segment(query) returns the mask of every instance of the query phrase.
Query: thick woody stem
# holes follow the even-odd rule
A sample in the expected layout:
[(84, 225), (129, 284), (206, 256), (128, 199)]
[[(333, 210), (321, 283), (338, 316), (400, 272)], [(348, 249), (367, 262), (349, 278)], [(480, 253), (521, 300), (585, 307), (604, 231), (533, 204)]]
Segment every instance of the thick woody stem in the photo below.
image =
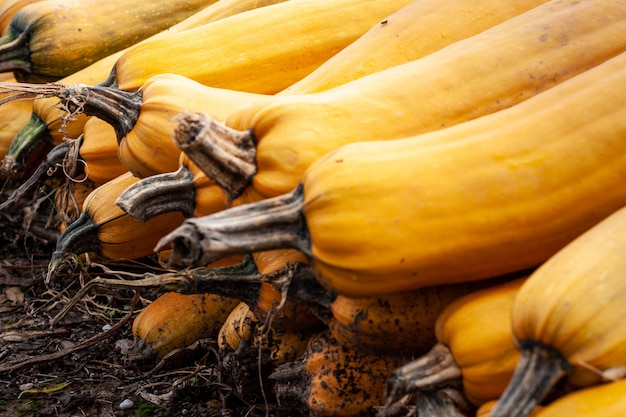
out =
[(204, 265), (231, 255), (267, 250), (292, 248), (302, 251), (306, 256), (311, 256), (310, 239), (305, 219), (302, 211), (303, 203), (303, 188), (301, 185), (289, 193), (269, 199), (224, 210), (204, 217), (188, 219), (180, 226), (160, 240), (155, 250), (160, 250), (172, 245), (172, 261), (176, 260), (185, 265)]
[(387, 406), (395, 402), (403, 396), (421, 391), (433, 391), (440, 388), (460, 385), (462, 375), (461, 370), (456, 363), (448, 347), (441, 343), (437, 343), (429, 352), (421, 357), (402, 366), (393, 372), (386, 386)]
[(62, 90), (58, 96), (61, 101), (65, 104), (69, 113), (84, 113), (90, 116), (94, 116), (103, 120), (110, 124), (114, 129), (119, 142), (132, 130), (138, 119), (141, 107), (142, 99), (142, 91), (129, 92), (115, 88), (102, 86), (94, 86), (78, 85), (73, 87), (68, 87)]
[(176, 118), (178, 124), (174, 132), (174, 141), (177, 147), (187, 155), (205, 174), (210, 179), (227, 193), (232, 200), (239, 196), (250, 184), (253, 177), (257, 173), (256, 160), (256, 144), (251, 130), (241, 131), (230, 128), (214, 120), (204, 113), (195, 113), (184, 110)]
[(505, 390), (491, 411), (490, 417), (527, 417), (547, 395), (558, 381), (568, 373), (573, 370), (573, 366), (557, 351), (553, 348), (535, 341), (520, 342), (521, 356), (512, 377)]
[(120, 208), (139, 221), (144, 222), (155, 216), (169, 212), (178, 211), (188, 218), (194, 215), (196, 203), (196, 193), (193, 174), (186, 165), (182, 165), (179, 169), (175, 171), (151, 176), (143, 179), (130, 186), (117, 198), (116, 203)]
[(118, 141), (133, 129), (138, 119), (142, 102), (142, 90), (131, 92), (101, 85), (91, 86), (81, 84), (70, 86), (57, 83), (39, 84), (15, 83), (0, 83), (0, 89), (13, 94), (4, 100), (27, 98), (34, 98), (57, 97), (70, 115), (75, 114), (84, 114), (97, 117), (107, 122), (114, 128)]

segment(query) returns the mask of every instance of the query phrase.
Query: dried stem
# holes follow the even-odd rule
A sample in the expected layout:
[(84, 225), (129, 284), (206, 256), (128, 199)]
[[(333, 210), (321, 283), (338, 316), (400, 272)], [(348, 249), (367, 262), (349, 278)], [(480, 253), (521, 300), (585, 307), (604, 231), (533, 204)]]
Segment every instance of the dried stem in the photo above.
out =
[(534, 409), (547, 395), (558, 381), (569, 372), (573, 370), (573, 366), (555, 349), (538, 342), (521, 342), (521, 355), (513, 375), (505, 390), (491, 412), (490, 417), (524, 417), (529, 415)]
[(157, 245), (157, 251), (171, 245), (172, 249), (171, 262), (175, 260), (185, 265), (204, 265), (231, 255), (275, 249), (295, 248), (310, 257), (310, 238), (302, 210), (303, 202), (303, 187), (299, 186), (291, 192), (277, 197), (224, 210), (204, 217), (188, 219), (179, 227), (161, 239)]
[(3, 99), (0, 103), (16, 99), (58, 97), (64, 109), (71, 115), (82, 113), (100, 118), (113, 126), (119, 141), (132, 130), (136, 123), (139, 116), (142, 99), (142, 94), (141, 90), (130, 92), (102, 85), (91, 86), (80, 84), (69, 86), (58, 83), (37, 84), (19, 83), (0, 83), (0, 90), (10, 93), (14, 93)]
[(174, 141), (177, 147), (187, 155), (205, 174), (209, 178), (226, 192), (232, 200), (239, 196), (250, 184), (253, 177), (257, 173), (256, 160), (256, 144), (251, 130), (243, 131), (232, 129), (214, 120), (204, 113), (195, 113), (188, 111), (183, 111), (175, 119), (178, 124), (174, 132)]
[(433, 391), (439, 388), (455, 386), (460, 385), (462, 376), (461, 370), (455, 361), (448, 347), (439, 342), (426, 354), (421, 357), (402, 366), (393, 372), (386, 386), (387, 406), (391, 405), (403, 396), (421, 391)]
[(194, 216), (196, 201), (196, 193), (193, 174), (186, 165), (182, 165), (179, 169), (175, 171), (151, 176), (143, 179), (130, 186), (117, 198), (116, 203), (120, 208), (139, 221), (144, 222), (155, 216), (174, 211), (180, 212), (187, 218)]

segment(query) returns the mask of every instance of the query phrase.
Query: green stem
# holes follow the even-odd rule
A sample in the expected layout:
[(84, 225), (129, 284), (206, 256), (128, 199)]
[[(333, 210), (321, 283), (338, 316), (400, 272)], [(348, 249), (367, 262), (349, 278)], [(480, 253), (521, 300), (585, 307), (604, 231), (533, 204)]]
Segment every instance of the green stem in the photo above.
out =
[(228, 209), (203, 217), (187, 219), (183, 224), (159, 241), (156, 251), (171, 245), (173, 259), (185, 265), (204, 265), (232, 255), (276, 249), (294, 248), (311, 257), (311, 244), (308, 230), (302, 209), (303, 205), (303, 187), (300, 185), (291, 192), (280, 196)]
[(46, 142), (52, 144), (52, 139), (46, 124), (36, 113), (32, 113), (29, 121), (25, 124), (11, 141), (9, 147), (0, 167), (0, 174), (10, 175), (18, 172), (23, 168), (28, 158), (36, 148)]
[(95, 223), (87, 213), (83, 212), (76, 221), (70, 223), (57, 240), (56, 246), (48, 266), (48, 275), (52, 275), (61, 265), (68, 254), (73, 253), (85, 253), (87, 252), (100, 253), (101, 249), (101, 244), (98, 238), (98, 230), (100, 225)]
[(21, 31), (17, 31), (10, 26), (5, 36), (0, 37), (0, 72), (6, 72), (17, 71), (29, 73), (33, 72), (33, 67), (30, 61), (30, 53), (29, 44), (31, 36), (31, 31), (33, 26), (32, 24)]
[(155, 216), (169, 212), (178, 211), (188, 218), (194, 215), (196, 203), (196, 193), (193, 174), (184, 163), (177, 171), (154, 175), (143, 179), (128, 187), (116, 200), (116, 204), (131, 216), (139, 221), (144, 222)]

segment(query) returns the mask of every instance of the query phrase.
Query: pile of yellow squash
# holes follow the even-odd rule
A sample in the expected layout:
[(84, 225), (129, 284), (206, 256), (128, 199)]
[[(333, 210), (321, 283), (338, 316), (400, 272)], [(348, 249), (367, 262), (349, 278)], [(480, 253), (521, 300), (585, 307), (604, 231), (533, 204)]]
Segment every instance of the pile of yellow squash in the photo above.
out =
[[(138, 313), (132, 328), (142, 360), (159, 359), (202, 338), (216, 340), (221, 366), (235, 392), (264, 401), (269, 398), (314, 416), (623, 416), (626, 405), (626, 160), (626, 5), (623, 0), (446, 0), (274, 0), (118, 1), (0, 0), (0, 175), (31, 185), (47, 181), (45, 168), (63, 164), (63, 189), (56, 195), (60, 232), (49, 266), (50, 279), (69, 257), (88, 254), (105, 262), (154, 258), (187, 285), (172, 287)], [(0, 203), (0, 210), (19, 201), (20, 188)]]

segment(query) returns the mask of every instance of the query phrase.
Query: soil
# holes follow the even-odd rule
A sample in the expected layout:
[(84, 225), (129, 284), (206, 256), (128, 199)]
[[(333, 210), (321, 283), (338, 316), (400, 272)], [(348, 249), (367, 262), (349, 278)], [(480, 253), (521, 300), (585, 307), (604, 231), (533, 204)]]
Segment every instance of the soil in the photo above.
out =
[[(133, 342), (131, 331), (132, 320), (140, 310), (159, 294), (153, 290), (137, 291), (102, 288), (89, 292), (55, 325), (50, 321), (76, 293), (93, 278), (118, 276), (123, 273), (143, 273), (159, 265), (150, 258), (123, 262), (100, 260), (68, 261), (61, 271), (48, 278), (48, 265), (61, 224), (53, 203), (55, 188), (53, 179), (31, 190), (0, 211), (0, 415), (5, 417), (48, 416), (96, 416), (100, 417), (153, 416), (299, 416), (302, 410), (294, 408), (281, 408), (269, 396), (237, 389), (228, 370), (216, 353), (214, 340), (201, 340), (161, 361), (154, 359), (137, 361), (128, 358), (128, 348)], [(0, 195), (0, 203), (4, 202), (22, 180), (4, 180)], [(129, 401), (133, 403), (128, 409), (120, 408)]]

